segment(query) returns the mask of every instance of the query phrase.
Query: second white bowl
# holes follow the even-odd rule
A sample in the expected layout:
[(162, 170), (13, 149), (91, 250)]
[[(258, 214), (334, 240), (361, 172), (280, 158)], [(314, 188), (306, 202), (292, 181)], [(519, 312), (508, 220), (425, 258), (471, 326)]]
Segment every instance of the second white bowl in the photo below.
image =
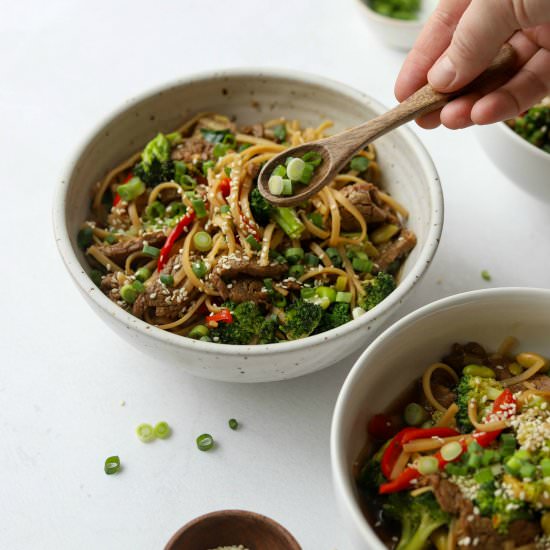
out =
[(520, 339), (520, 349), (550, 356), (550, 290), (538, 289), (501, 288), (464, 293), (437, 301), (411, 313), (382, 333), (361, 356), (346, 379), (337, 401), (332, 422), (331, 441), (332, 473), (337, 500), (348, 533), (357, 549), (386, 550), (385, 546), (378, 538), (361, 511), (358, 491), (352, 473), (352, 468), (366, 442), (366, 426), (370, 417), (387, 409), (413, 381), (419, 379), (427, 366), (440, 360), (454, 342), (476, 341), (488, 349), (496, 349), (504, 338), (511, 335)]

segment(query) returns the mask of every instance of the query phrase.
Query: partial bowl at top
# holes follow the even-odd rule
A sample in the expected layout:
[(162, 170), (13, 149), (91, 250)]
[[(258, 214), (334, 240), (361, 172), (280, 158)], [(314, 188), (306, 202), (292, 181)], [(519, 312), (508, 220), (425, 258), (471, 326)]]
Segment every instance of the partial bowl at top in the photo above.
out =
[(336, 403), (331, 430), (331, 457), (333, 481), (338, 504), (348, 533), (357, 549), (385, 550), (386, 546), (380, 540), (362, 512), (360, 497), (354, 475), (354, 463), (358, 460), (367, 441), (367, 422), (375, 414), (386, 412), (423, 373), (430, 364), (440, 361), (454, 343), (479, 342), (485, 349), (496, 350), (507, 335), (519, 339), (519, 349), (550, 356), (550, 342), (547, 337), (550, 330), (550, 289), (501, 288), (463, 293), (437, 301), (419, 309), (400, 320), (380, 335), (361, 356), (347, 377)]
[(421, 7), (417, 18), (409, 20), (399, 19), (378, 13), (371, 6), (370, 0), (355, 0), (364, 20), (370, 31), (383, 43), (391, 47), (402, 50), (407, 50), (411, 49), (427, 20), (437, 5), (437, 0), (421, 0)]
[(515, 184), (537, 198), (550, 202), (550, 153), (534, 145), (519, 135), (504, 122), (476, 127), (477, 137), (486, 153), (497, 168)]
[(298, 119), (305, 125), (316, 125), (328, 118), (335, 122), (336, 132), (383, 113), (384, 107), (366, 95), (338, 83), (318, 77), (285, 71), (241, 70), (195, 76), (155, 90), (129, 102), (105, 119), (82, 143), (70, 162), (57, 191), (53, 213), (55, 236), (62, 259), (81, 293), (101, 319), (135, 347), (157, 359), (174, 365), (198, 376), (225, 381), (260, 382), (287, 379), (320, 370), (365, 345), (385, 318), (397, 309), (427, 269), (435, 253), (442, 228), (443, 210), (441, 190), (436, 170), (427, 152), (410, 130), (401, 128), (376, 142), (385, 189), (410, 210), (409, 226), (417, 235), (417, 244), (403, 266), (399, 286), (383, 303), (357, 319), (330, 331), (299, 340), (266, 345), (236, 346), (190, 339), (157, 328), (135, 317), (108, 299), (89, 278), (90, 269), (76, 242), (76, 235), (88, 213), (91, 189), (112, 167), (131, 155), (159, 131), (168, 132), (196, 113), (205, 111), (216, 112), (235, 118), (241, 125), (279, 117)]

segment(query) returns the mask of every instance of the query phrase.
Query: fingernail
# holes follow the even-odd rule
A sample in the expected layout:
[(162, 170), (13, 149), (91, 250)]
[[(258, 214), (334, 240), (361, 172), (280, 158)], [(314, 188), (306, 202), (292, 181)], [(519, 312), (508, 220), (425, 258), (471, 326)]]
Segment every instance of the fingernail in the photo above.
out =
[(450, 85), (454, 80), (456, 76), (456, 71), (453, 64), (447, 55), (436, 63), (428, 73), (428, 81), (435, 89), (444, 89)]

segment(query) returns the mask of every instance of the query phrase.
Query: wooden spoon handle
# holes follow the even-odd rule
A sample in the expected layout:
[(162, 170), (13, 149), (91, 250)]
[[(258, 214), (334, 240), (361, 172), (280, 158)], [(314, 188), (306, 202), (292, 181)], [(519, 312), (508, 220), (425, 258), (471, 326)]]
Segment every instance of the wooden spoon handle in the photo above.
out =
[(386, 133), (406, 123), (430, 112), (437, 110), (454, 99), (472, 92), (480, 92), (485, 93), (498, 87), (508, 80), (516, 69), (517, 55), (513, 47), (506, 43), (501, 49), (487, 70), (485, 71), (467, 86), (455, 92), (449, 93), (442, 93), (437, 91), (428, 84), (421, 88), (393, 109), (369, 121), (346, 132), (349, 136), (343, 141), (343, 134), (333, 136), (324, 141), (328, 147), (330, 141), (334, 140), (331, 145), (336, 149), (334, 159), (339, 165), (339, 159), (347, 159), (355, 152)]

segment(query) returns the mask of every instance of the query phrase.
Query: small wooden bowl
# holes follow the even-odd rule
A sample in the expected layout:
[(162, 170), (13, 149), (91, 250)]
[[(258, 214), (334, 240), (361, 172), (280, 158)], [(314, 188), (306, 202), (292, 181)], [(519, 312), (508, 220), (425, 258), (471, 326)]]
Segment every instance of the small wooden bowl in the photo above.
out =
[(291, 534), (282, 526), (268, 517), (248, 511), (238, 510), (223, 510), (206, 514), (194, 519), (182, 527), (174, 534), (166, 545), (165, 550), (208, 550), (223, 546), (241, 545), (249, 550), (301, 550), (300, 546)]

